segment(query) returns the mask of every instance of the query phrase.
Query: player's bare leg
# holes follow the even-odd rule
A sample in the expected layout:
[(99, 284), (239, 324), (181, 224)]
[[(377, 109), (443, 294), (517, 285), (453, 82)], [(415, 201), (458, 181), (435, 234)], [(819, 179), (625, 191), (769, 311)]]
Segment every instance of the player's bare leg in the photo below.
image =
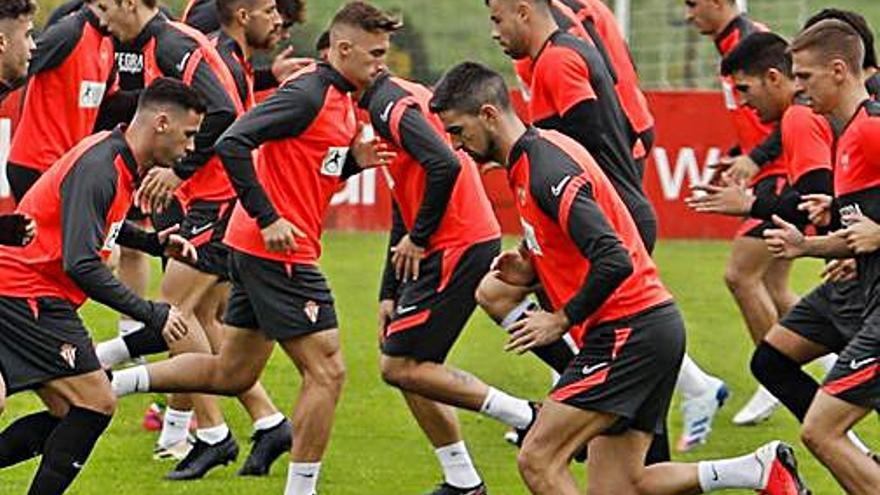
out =
[[(258, 382), (237, 397), (252, 420), (254, 432), (251, 438), (253, 443), (250, 453), (238, 472), (239, 475), (263, 476), (268, 474), (271, 464), (281, 455), (290, 451), (292, 439), (292, 428), (289, 421), (275, 406), (262, 384)], [(212, 286), (195, 309), (196, 316), (202, 324), (211, 346), (212, 353), (218, 354), (224, 340), (224, 328), (220, 319), (225, 309), (230, 287), (228, 283), (219, 283)]]
[[(745, 236), (737, 236), (732, 243), (731, 254), (725, 273), (725, 282), (739, 308), (751, 337), (756, 346), (760, 344), (766, 334), (776, 322), (779, 316), (776, 306), (764, 281), (765, 275), (774, 261), (762, 239)], [(747, 404), (734, 416), (733, 423), (741, 425), (754, 424), (767, 419), (780, 404), (764, 387), (760, 387)]]
[(386, 356), (382, 356), (380, 364), (383, 380), (390, 384), (399, 388), (404, 391), (414, 393), (426, 398), (444, 403), (449, 405), (474, 411), (479, 411), (484, 402), (489, 391), (489, 386), (469, 373), (436, 363), (428, 362), (418, 362), (412, 359)]
[(801, 434), (802, 440), (807, 447), (831, 472), (843, 488), (849, 493), (855, 495), (866, 495), (875, 493), (880, 485), (880, 466), (871, 457), (867, 456), (857, 448), (847, 436), (847, 432), (857, 423), (872, 411), (839, 399), (819, 390), (805, 418)]
[(791, 289), (789, 281), (793, 262), (790, 260), (774, 259), (769, 266), (764, 275), (763, 280), (777, 311), (777, 315), (786, 315), (797, 303), (800, 297)]

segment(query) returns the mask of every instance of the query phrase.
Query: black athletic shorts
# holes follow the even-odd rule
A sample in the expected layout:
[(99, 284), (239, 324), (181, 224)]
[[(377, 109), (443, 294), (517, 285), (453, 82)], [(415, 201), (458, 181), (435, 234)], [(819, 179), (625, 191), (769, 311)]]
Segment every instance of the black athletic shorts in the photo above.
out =
[(12, 163), (7, 163), (7, 179), (10, 186), (11, 192), (16, 204), (20, 203), (25, 194), (41, 176), (41, 172), (32, 168)]
[[(752, 191), (756, 198), (761, 198), (766, 197), (777, 198), (783, 194), (788, 187), (786, 177), (778, 175), (774, 175), (763, 178), (753, 186)], [(742, 236), (763, 239), (765, 230), (775, 228), (774, 224), (770, 221), (753, 218), (747, 218), (740, 226), (736, 233), (736, 237)], [(805, 226), (800, 225), (798, 229), (803, 230)]]
[(44, 383), (61, 378), (89, 373), (101, 369), (91, 338), (73, 305), (65, 300), (51, 297), (23, 298), (0, 296), (0, 372), (6, 384), (8, 395), (24, 390), (37, 388)]
[(860, 331), (840, 353), (837, 361), (825, 380), (823, 387), (825, 392), (849, 403), (871, 409), (880, 409), (880, 312), (876, 311), (866, 317)]
[(476, 306), (475, 293), (480, 282), (490, 268), (492, 261), (500, 252), (500, 240), (495, 239), (473, 245), (436, 251), (421, 262), (418, 280), (405, 281), (400, 287), (395, 312), (385, 330), (381, 345), (382, 353), (387, 356), (412, 358), (417, 361), (444, 362), (450, 350), (464, 328)]
[(779, 322), (780, 325), (811, 341), (822, 345), (835, 353), (841, 352), (861, 328), (864, 308), (864, 293), (858, 280), (831, 283), (823, 283), (801, 299)]
[(223, 240), (236, 199), (229, 200), (220, 202), (214, 201), (195, 201), (190, 204), (181, 223), (180, 234), (187, 239), (197, 248), (198, 258), (197, 262), (191, 265), (198, 271), (219, 277), (222, 281), (228, 279), (229, 259), (229, 249), (223, 242)]
[(661, 435), (665, 430), (665, 421), (685, 349), (685, 329), (681, 314), (673, 302), (647, 310), (627, 319), (598, 325), (587, 331), (582, 349), (563, 374), (550, 395), (551, 399), (577, 408), (613, 414), (621, 418), (605, 434), (618, 434), (630, 429)]
[(229, 260), (229, 272), (232, 286), (224, 322), (235, 327), (262, 331), (271, 339), (281, 341), (339, 327), (332, 294), (325, 278), (316, 265), (293, 264), (265, 259), (231, 249)]

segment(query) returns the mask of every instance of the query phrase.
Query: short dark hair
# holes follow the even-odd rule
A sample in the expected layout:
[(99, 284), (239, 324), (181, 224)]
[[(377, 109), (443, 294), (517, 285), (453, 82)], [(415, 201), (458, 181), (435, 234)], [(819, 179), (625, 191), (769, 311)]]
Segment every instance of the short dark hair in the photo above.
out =
[(493, 104), (504, 110), (512, 109), (507, 86), (502, 76), (487, 66), (474, 62), (463, 62), (449, 70), (438, 82), (434, 90), (434, 95), (430, 101), (430, 109), (436, 113), (452, 110), (470, 114), (477, 114), (482, 106), (486, 104)]
[(316, 40), (315, 45), (315, 51), (320, 52), (329, 48), (331, 44), (330, 39), (330, 34), (329, 30), (324, 30), (319, 36)]
[[(141, 0), (141, 2), (149, 8), (156, 8), (157, 6), (157, 0)], [(114, 0), (117, 5), (121, 5), (122, 1), (123, 0)]]
[(207, 110), (206, 104), (197, 90), (187, 85), (178, 79), (164, 77), (154, 80), (141, 94), (138, 101), (138, 109), (162, 106), (167, 105), (175, 106), (181, 109), (189, 111), (193, 111), (200, 114), (205, 114)]
[(334, 16), (330, 25), (331, 30), (338, 25), (346, 25), (356, 27), (368, 32), (394, 32), (402, 28), (402, 21), (398, 18), (381, 10), (373, 5), (359, 0), (350, 2), (341, 8)]
[(278, 11), (284, 20), (286, 24), (290, 25), (299, 23), (300, 24), (305, 22), (305, 0), (277, 0), (276, 2)]
[(16, 19), (22, 16), (32, 16), (36, 13), (37, 5), (31, 0), (3, 0), (0, 4), (0, 20), (11, 19)]
[(792, 77), (792, 57), (788, 50), (788, 42), (777, 34), (768, 32), (762, 32), (749, 35), (724, 57), (721, 66), (721, 75), (728, 76), (740, 71), (751, 76), (762, 76), (770, 69), (776, 69), (788, 77)]
[(863, 42), (865, 50), (865, 54), (863, 62), (863, 69), (874, 68), (878, 66), (877, 55), (874, 45), (875, 41), (873, 31), (865, 18), (856, 12), (833, 8), (825, 8), (807, 20), (803, 29), (805, 30), (824, 20), (835, 19), (845, 22), (851, 26), (859, 35)]
[(219, 21), (221, 25), (225, 25), (232, 21), (235, 15), (235, 10), (242, 5), (252, 6), (253, 0), (216, 0), (216, 9)]
[(835, 58), (843, 60), (853, 73), (861, 70), (864, 57), (864, 48), (861, 38), (855, 29), (844, 21), (833, 19), (821, 21), (800, 33), (791, 43), (790, 50), (793, 53), (806, 50), (816, 51), (820, 59), (829, 62)]

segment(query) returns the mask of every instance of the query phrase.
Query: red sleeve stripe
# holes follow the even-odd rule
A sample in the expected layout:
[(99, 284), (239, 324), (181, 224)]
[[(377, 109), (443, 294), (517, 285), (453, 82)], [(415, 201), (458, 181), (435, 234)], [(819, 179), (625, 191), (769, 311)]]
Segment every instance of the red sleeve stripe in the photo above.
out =
[(834, 396), (861, 385), (875, 378), (880, 368), (880, 364), (876, 363), (870, 366), (850, 375), (828, 383), (822, 389), (829, 394)]
[(431, 314), (431, 309), (427, 309), (407, 317), (399, 319), (389, 324), (385, 336), (387, 337), (396, 333), (414, 328), (423, 324), (428, 320)]
[(193, 78), (200, 62), (204, 56), (202, 49), (197, 49), (192, 52), (191, 57), (187, 60), (187, 64), (184, 71), (182, 75), (182, 81), (186, 84), (191, 86)]
[(418, 103), (414, 97), (408, 96), (397, 101), (394, 105), (389, 122), (390, 131), (397, 146), (402, 147), (402, 143), (399, 126), (406, 109), (412, 106), (418, 106)]
[(559, 224), (565, 234), (570, 237), (571, 235), (569, 231), (568, 224), (571, 207), (578, 192), (582, 186), (588, 183), (587, 174), (583, 174), (570, 181), (566, 187), (561, 200), (558, 213)]

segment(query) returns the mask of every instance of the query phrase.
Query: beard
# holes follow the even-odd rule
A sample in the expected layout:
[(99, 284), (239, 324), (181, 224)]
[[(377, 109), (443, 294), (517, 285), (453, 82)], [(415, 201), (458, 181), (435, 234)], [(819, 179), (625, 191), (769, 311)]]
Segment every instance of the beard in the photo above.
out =
[(482, 152), (468, 149), (465, 151), (479, 164), (489, 164), (487, 163), (497, 162), (498, 146), (494, 139), (489, 138), (486, 150)]
[(250, 32), (245, 32), (245, 38), (249, 46), (256, 50), (265, 51), (273, 49), (279, 38), (277, 30), (273, 30), (261, 36), (259, 36)]

